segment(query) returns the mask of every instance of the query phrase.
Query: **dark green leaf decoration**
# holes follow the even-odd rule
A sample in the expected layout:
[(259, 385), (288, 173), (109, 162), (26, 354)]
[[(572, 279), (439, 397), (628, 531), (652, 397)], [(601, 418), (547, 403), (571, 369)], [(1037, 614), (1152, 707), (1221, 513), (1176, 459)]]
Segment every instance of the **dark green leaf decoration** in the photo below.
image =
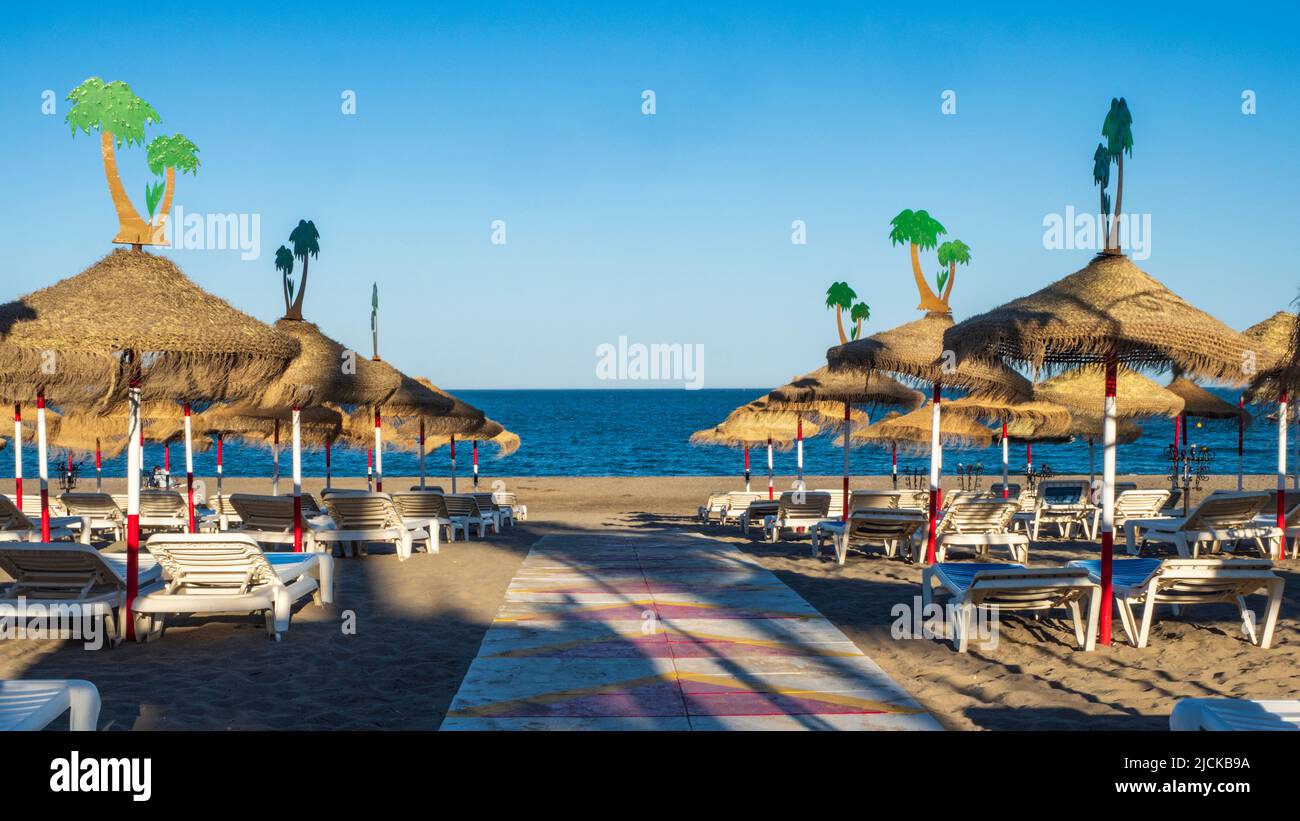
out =
[(377, 331), (377, 319), (379, 308), (379, 291), (377, 282), (373, 284), (371, 306), (371, 322), (372, 332)]
[(940, 245), (937, 252), (939, 263), (944, 266), (949, 266), (954, 263), (965, 265), (970, 263), (971, 255), (969, 246), (960, 240), (951, 240)]
[(870, 320), (870, 307), (864, 302), (860, 301), (852, 305), (849, 314), (853, 324), (850, 331), (850, 337), (853, 339), (858, 339), (860, 324)]
[(1111, 156), (1105, 144), (1099, 143), (1094, 153), (1094, 161), (1093, 176), (1094, 184), (1100, 186), (1104, 191), (1109, 185), (1111, 160)]
[(295, 284), (292, 278), (295, 257), (292, 252), (286, 247), (282, 245), (277, 250), (275, 256), (275, 266), (277, 270), (281, 272), (290, 298), (292, 300), (295, 288)]
[(181, 134), (170, 136), (159, 136), (150, 142), (146, 150), (146, 158), (150, 171), (156, 175), (162, 175), (166, 168), (174, 168), (183, 173), (196, 174), (199, 163), (197, 156), (199, 150), (195, 144)]
[(844, 310), (849, 310), (857, 296), (853, 289), (845, 282), (835, 282), (827, 289), (825, 305), (829, 310), (838, 307)]
[(946, 269), (942, 269), (936, 273), (936, 283), (938, 292), (942, 292), (949, 278), (949, 271)]
[(943, 225), (933, 218), (924, 210), (904, 209), (891, 220), (890, 244), (914, 244), (923, 250), (929, 250), (937, 245), (939, 237), (947, 233)]
[(121, 81), (106, 83), (98, 77), (91, 77), (70, 92), (67, 98), (73, 104), (65, 118), (74, 136), (79, 130), (89, 135), (94, 131), (108, 132), (113, 135), (116, 146), (144, 144), (146, 125), (161, 123), (159, 115), (150, 105), (135, 95), (127, 84)]
[(311, 220), (300, 220), (296, 228), (291, 232), (289, 239), (293, 247), (293, 256), (304, 261), (308, 256), (317, 257), (319, 252), (319, 233)]
[(1112, 99), (1110, 108), (1103, 123), (1102, 136), (1106, 139), (1107, 151), (1112, 159), (1116, 158), (1123, 154), (1132, 155), (1133, 137), (1131, 126), (1133, 121), (1125, 99), (1121, 97)]

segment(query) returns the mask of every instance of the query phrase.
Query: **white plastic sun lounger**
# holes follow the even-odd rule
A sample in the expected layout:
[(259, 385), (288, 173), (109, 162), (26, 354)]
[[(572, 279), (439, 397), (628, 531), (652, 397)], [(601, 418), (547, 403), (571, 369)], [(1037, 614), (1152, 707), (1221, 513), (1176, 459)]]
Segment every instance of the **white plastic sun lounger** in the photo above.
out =
[[(18, 608), (21, 599), (29, 608), (39, 606), (47, 609), (77, 604), (83, 613), (92, 614), (102, 607), (107, 646), (118, 644), (124, 632), (123, 612), (126, 595), (127, 553), (102, 553), (91, 546), (75, 543), (0, 543), (0, 568), (15, 581), (0, 585), (0, 604)], [(142, 550), (139, 555), (138, 588), (142, 594), (158, 588), (162, 585), (161, 570), (153, 556)]]
[(146, 546), (164, 570), (166, 587), (137, 598), (133, 606), (138, 618), (137, 637), (146, 638), (162, 634), (166, 614), (229, 613), (264, 613), (267, 633), (278, 642), (289, 627), (294, 603), (309, 595), (318, 606), (326, 602), (333, 586), (332, 557), (313, 553), (266, 554), (248, 534), (221, 534), (174, 535), (162, 534), (151, 537)]
[(775, 544), (779, 539), (782, 531), (789, 530), (810, 529), (828, 518), (832, 498), (829, 493), (822, 491), (813, 491), (801, 492), (788, 491), (782, 493), (775, 513), (764, 517), (764, 534), (767, 541)]
[[(40, 521), (32, 519), (15, 505), (9, 497), (0, 495), (0, 541), (39, 541), (41, 536)], [(79, 517), (59, 517), (51, 519), (50, 537), (52, 541), (73, 540), (76, 536), (76, 532), (80, 532), (83, 543), (88, 543), (89, 533), (85, 520)]]
[(342, 543), (347, 556), (354, 545), (358, 554), (366, 555), (367, 544), (372, 542), (389, 543), (395, 546), (399, 560), (404, 561), (410, 558), (415, 542), (424, 542), (428, 548), (432, 548), (432, 536), (419, 526), (407, 523), (391, 496), (380, 493), (359, 492), (361, 493), (332, 494), (324, 499), (337, 529), (319, 531), (314, 535), (319, 544)]
[[(229, 505), (236, 511), (238, 526), (226, 532), (242, 533), (253, 537), (261, 545), (291, 546), (294, 542), (293, 497), (236, 493), (227, 498)], [(303, 545), (305, 550), (314, 551), (320, 549), (316, 539), (316, 535), (331, 528), (332, 524), (322, 513), (311, 496), (302, 495), (302, 519)]]
[(1041, 482), (1038, 489), (1037, 501), (1031, 511), (1023, 510), (1016, 517), (1023, 521), (1032, 541), (1039, 541), (1041, 528), (1045, 525), (1055, 525), (1062, 539), (1070, 540), (1074, 526), (1079, 526), (1088, 538), (1092, 538), (1091, 521), (1093, 509), (1089, 501), (1090, 487), (1087, 480), (1056, 480)]
[(516, 494), (512, 492), (498, 491), (493, 494), (494, 500), (497, 505), (510, 511), (513, 521), (526, 521), (528, 515), (527, 506), (519, 502)]
[(763, 495), (757, 492), (741, 491), (727, 492), (723, 507), (718, 514), (718, 522), (722, 525), (739, 522), (741, 517), (746, 513), (751, 503), (763, 499)]
[(1256, 700), (1225, 698), (1188, 698), (1179, 700), (1170, 715), (1170, 731), (1300, 731), (1300, 700)]
[(495, 528), (498, 533), (504, 525), (515, 526), (512, 509), (497, 504), (494, 492), (474, 492), (468, 495), (473, 497), (478, 505), (482, 514), (493, 519), (495, 523)]
[(96, 731), (101, 707), (101, 700), (97, 688), (88, 681), (72, 679), (68, 680), (0, 680), (0, 731), (38, 731), (44, 729), (66, 712), (69, 716), (69, 729), (73, 731)]
[[(1028, 560), (1030, 540), (1027, 534), (1010, 532), (1010, 525), (1018, 507), (1016, 501), (984, 498), (968, 498), (954, 501), (946, 507), (936, 529), (936, 561), (945, 562), (949, 547), (972, 548), (978, 557), (987, 558), (992, 547), (1006, 547), (1013, 561), (1024, 562)], [(920, 562), (928, 534), (918, 531), (913, 538), (913, 561)]]
[(468, 540), (470, 527), (477, 528), (479, 538), (484, 538), (487, 528), (492, 527), (495, 534), (499, 532), (495, 518), (484, 514), (473, 496), (461, 494), (444, 494), (443, 498), (450, 518), (461, 524)]
[[(1082, 568), (1029, 568), (1016, 564), (937, 563), (924, 570), (922, 581), (922, 605), (927, 607), (934, 602), (934, 588), (941, 588), (954, 600), (958, 610), (953, 639), (958, 652), (966, 652), (970, 633), (969, 627), (976, 608), (987, 608), (994, 611), (1043, 611), (1066, 606), (1071, 612), (1078, 644), (1087, 651), (1094, 650), (1100, 606), (1100, 589)], [(1087, 597), (1089, 606), (1086, 624), (1083, 619), (1080, 604)]]
[[(1171, 558), (1163, 561), (1156, 559), (1123, 559), (1114, 561), (1112, 571), (1114, 599), (1126, 635), (1131, 645), (1141, 648), (1147, 645), (1155, 607), (1165, 604), (1177, 607), (1207, 603), (1231, 603), (1238, 607), (1243, 619), (1243, 626), (1252, 642), (1265, 649), (1270, 646), (1282, 600), (1285, 580), (1272, 572), (1272, 562), (1262, 559), (1191, 559)], [(1246, 607), (1246, 596), (1261, 592), (1268, 597), (1264, 619), (1262, 636), (1257, 636), (1255, 615)], [(1094, 581), (1100, 581), (1100, 560), (1070, 561), (1069, 566), (1086, 570)], [(1137, 607), (1143, 608), (1140, 621), (1134, 612)]]
[(900, 545), (909, 545), (917, 531), (924, 527), (927, 521), (925, 514), (919, 511), (882, 508), (876, 509), (865, 508), (852, 512), (847, 522), (822, 522), (812, 529), (812, 553), (814, 557), (820, 555), (823, 539), (830, 538), (838, 565), (844, 565), (848, 551), (854, 545), (880, 545), (885, 555), (891, 558), (898, 555)]
[(1278, 527), (1254, 520), (1269, 500), (1268, 492), (1215, 492), (1208, 496), (1184, 518), (1129, 518), (1124, 525), (1128, 553), (1134, 555), (1138, 553), (1137, 538), (1140, 531), (1144, 540), (1172, 543), (1182, 557), (1197, 558), (1203, 547), (1215, 553), (1224, 541), (1250, 540), (1274, 558), (1280, 558), (1284, 533)]
[(454, 542), (458, 531), (468, 540), (468, 527), (465, 522), (451, 518), (442, 493), (429, 491), (413, 491), (391, 495), (407, 527), (425, 530), (430, 534), (429, 553), (439, 553), (442, 531), (446, 531), (449, 542)]

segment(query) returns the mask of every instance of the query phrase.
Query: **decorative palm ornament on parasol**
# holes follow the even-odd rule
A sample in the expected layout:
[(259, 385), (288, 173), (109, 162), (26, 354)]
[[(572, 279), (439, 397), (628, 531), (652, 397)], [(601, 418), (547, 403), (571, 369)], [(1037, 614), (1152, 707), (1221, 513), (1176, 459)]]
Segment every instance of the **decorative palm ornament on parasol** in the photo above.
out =
[[(1177, 296), (1111, 246), (1082, 269), (1034, 293), (967, 320), (948, 330), (943, 340), (960, 360), (1001, 360), (1026, 367), (1036, 373), (1088, 364), (1104, 366), (1102, 564), (1102, 644), (1111, 643), (1114, 512), (1116, 389), (1120, 364), (1155, 369), (1177, 368), (1186, 375), (1240, 384), (1250, 377), (1243, 370), (1257, 345)], [(1118, 124), (1108, 115), (1104, 131), (1111, 157), (1119, 162), (1133, 147), (1127, 107), (1124, 103)], [(1112, 102), (1112, 114), (1121, 105), (1119, 100)]]
[[(890, 242), (909, 245), (913, 273), (920, 297), (919, 308), (928, 312), (921, 319), (830, 349), (827, 356), (831, 371), (850, 370), (888, 373), (932, 389), (930, 466), (930, 523), (925, 560), (933, 562), (936, 552), (937, 523), (941, 502), (940, 478), (942, 469), (941, 414), (943, 386), (1015, 401), (1028, 400), (1032, 391), (1028, 381), (1000, 363), (991, 361), (959, 361), (944, 347), (943, 333), (953, 325), (949, 304), (957, 264), (970, 264), (970, 248), (959, 241), (938, 244), (946, 229), (926, 212), (908, 210), (899, 213), (891, 223)], [(921, 270), (920, 252), (938, 247), (942, 269), (935, 279), (942, 296), (930, 288)]]

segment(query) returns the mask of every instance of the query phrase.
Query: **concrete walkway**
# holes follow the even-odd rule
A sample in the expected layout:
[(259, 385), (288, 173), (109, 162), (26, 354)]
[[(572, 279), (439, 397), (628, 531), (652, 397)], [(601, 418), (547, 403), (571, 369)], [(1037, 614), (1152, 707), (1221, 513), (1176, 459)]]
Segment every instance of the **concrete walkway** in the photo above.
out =
[(443, 730), (559, 729), (657, 730), (782, 729), (940, 729), (938, 723), (824, 617), (753, 558), (732, 545), (688, 533), (645, 533), (612, 529), (607, 534), (555, 535), (540, 540), (523, 563), (442, 724)]

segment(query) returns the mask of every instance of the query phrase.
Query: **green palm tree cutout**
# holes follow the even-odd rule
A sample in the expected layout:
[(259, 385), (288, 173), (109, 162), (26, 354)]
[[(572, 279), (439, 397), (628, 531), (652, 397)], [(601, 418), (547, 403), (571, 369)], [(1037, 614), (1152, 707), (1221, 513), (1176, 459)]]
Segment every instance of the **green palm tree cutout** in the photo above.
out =
[(850, 317), (854, 324), (851, 330), (851, 338), (855, 340), (860, 337), (863, 323), (870, 319), (870, 307), (864, 302), (860, 301), (853, 305), (850, 311)]
[(276, 251), (275, 260), (275, 269), (282, 273), (282, 286), (285, 303), (285, 317), (290, 314), (294, 293), (294, 282), (292, 278), (294, 263), (293, 253), (282, 244)]
[(846, 335), (843, 324), (843, 312), (851, 309), (857, 296), (853, 289), (845, 282), (834, 282), (826, 291), (825, 307), (835, 309), (836, 325), (840, 344), (844, 344), (850, 340)]
[(1099, 187), (1100, 197), (1100, 214), (1102, 218), (1105, 243), (1104, 248), (1110, 248), (1109, 235), (1110, 196), (1107, 190), (1109, 185), (1111, 158), (1108, 150), (1104, 143), (1099, 143), (1094, 153), (1093, 182)]
[(933, 218), (924, 210), (913, 211), (906, 208), (891, 220), (890, 240), (893, 245), (905, 244), (909, 246), (914, 277), (920, 298), (918, 309), (929, 312), (944, 313), (950, 312), (947, 302), (941, 299), (930, 289), (922, 271), (919, 258), (920, 251), (933, 249), (938, 245), (938, 237), (947, 233), (943, 225)]
[(379, 362), (378, 341), (378, 323), (379, 301), (379, 291), (377, 282), (373, 284), (371, 304), (371, 317), (372, 339), (373, 359)]
[(293, 248), (292, 255), (302, 263), (301, 279), (298, 284), (297, 293), (286, 314), (286, 319), (303, 320), (302, 308), (308, 281), (308, 259), (317, 257), (319, 252), (319, 233), (311, 220), (300, 220), (289, 236), (289, 241)]
[(1119, 250), (1118, 230), (1122, 207), (1124, 172), (1124, 155), (1131, 156), (1133, 147), (1132, 120), (1125, 98), (1112, 98), (1110, 108), (1103, 123), (1102, 134), (1106, 141), (1107, 152), (1117, 167), (1117, 185), (1113, 213), (1110, 222), (1108, 250)]
[[(172, 198), (175, 168), (194, 174), (198, 167), (197, 146), (182, 136), (156, 138), (146, 150), (150, 167), (159, 175), (167, 174), (161, 196), (156, 185), (145, 187), (150, 218), (147, 222), (134, 207), (122, 184), (116, 161), (116, 151), (123, 146), (145, 145), (145, 127), (161, 123), (160, 115), (149, 104), (134, 94), (128, 85), (121, 81), (105, 83), (100, 77), (91, 77), (72, 90), (66, 98), (73, 104), (65, 118), (74, 137), (78, 130), (88, 135), (99, 131), (106, 180), (119, 222), (119, 230), (113, 241), (132, 245), (137, 251), (144, 245), (165, 245), (163, 230)], [(152, 221), (160, 199), (161, 205), (158, 223)]]
[(937, 252), (940, 265), (946, 268), (939, 272), (937, 278), (937, 286), (943, 292), (942, 300), (947, 306), (955, 278), (956, 264), (969, 265), (971, 258), (970, 247), (960, 240), (951, 240), (940, 245)]

